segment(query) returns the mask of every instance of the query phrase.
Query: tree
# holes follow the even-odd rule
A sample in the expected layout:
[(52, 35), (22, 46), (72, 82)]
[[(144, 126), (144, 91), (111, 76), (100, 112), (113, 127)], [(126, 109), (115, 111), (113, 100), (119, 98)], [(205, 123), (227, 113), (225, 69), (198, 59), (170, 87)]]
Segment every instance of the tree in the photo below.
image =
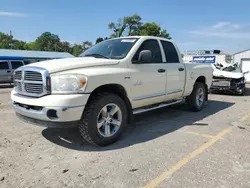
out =
[(0, 32), (0, 48), (6, 49), (10, 49), (11, 47), (11, 45), (13, 38), (12, 36), (4, 33)]
[(72, 50), (73, 55), (75, 56), (79, 56), (83, 51), (82, 45), (78, 44), (74, 44), (76, 45), (73, 45)]
[(148, 23), (144, 23), (142, 27), (141, 28), (140, 35), (145, 36), (145, 35), (148, 36), (154, 36), (163, 37), (169, 39), (171, 39), (170, 34), (166, 32), (168, 31), (166, 29), (162, 30), (161, 31), (161, 27), (157, 23), (153, 22), (149, 23), (148, 21)]
[(62, 52), (67, 52), (72, 54), (73, 49), (71, 47), (69, 42), (65, 41), (64, 41), (60, 43), (60, 48)]
[(19, 40), (21, 41), (17, 40), (14, 40), (13, 43), (13, 49), (15, 49), (24, 50), (25, 48), (25, 46), (26, 42)]
[(108, 26), (109, 29), (113, 30), (113, 33), (111, 34), (111, 38), (124, 36), (125, 35), (136, 35), (139, 33), (141, 25), (142, 25), (141, 18), (139, 15), (135, 14), (134, 15), (121, 18), (118, 19), (117, 23), (111, 22)]
[(131, 16), (125, 17), (124, 18), (124, 23), (126, 24), (127, 28), (128, 32), (127, 30), (127, 35), (129, 36), (134, 35), (138, 35), (140, 33), (140, 29), (142, 25), (141, 18), (139, 15), (136, 14)]
[(47, 51), (61, 51), (60, 44), (60, 39), (58, 35), (53, 34), (49, 32), (46, 32), (44, 33), (35, 40), (35, 42), (34, 46), (36, 50)]
[(82, 44), (82, 48), (84, 52), (85, 51), (91, 47), (92, 46), (93, 46), (92, 42), (88, 41), (84, 41)]
[(96, 39), (96, 44), (103, 41), (105, 40), (101, 37), (100, 37)]
[(171, 39), (170, 34), (166, 32), (168, 31), (165, 29), (161, 29), (160, 25), (155, 22), (151, 22), (143, 23), (141, 18), (139, 15), (135, 14), (134, 15), (121, 18), (118, 19), (117, 23), (111, 22), (110, 24), (109, 22), (108, 28), (112, 30), (114, 32), (111, 34), (111, 38), (117, 37), (128, 36), (141, 35), (156, 36), (163, 37), (169, 39)]

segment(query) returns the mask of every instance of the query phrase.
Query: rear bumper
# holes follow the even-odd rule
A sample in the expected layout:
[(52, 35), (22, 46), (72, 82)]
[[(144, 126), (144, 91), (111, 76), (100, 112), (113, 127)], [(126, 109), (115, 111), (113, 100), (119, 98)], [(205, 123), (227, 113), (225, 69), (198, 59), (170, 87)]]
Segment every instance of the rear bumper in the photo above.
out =
[(22, 96), (18, 95), (15, 91), (12, 91), (11, 96), (12, 106), (18, 117), (24, 121), (34, 124), (41, 125), (47, 127), (72, 127), (76, 126), (78, 121), (80, 121), (83, 112), (86, 104), (90, 94), (84, 95), (86, 94), (66, 95), (50, 95), (38, 98), (34, 98)]

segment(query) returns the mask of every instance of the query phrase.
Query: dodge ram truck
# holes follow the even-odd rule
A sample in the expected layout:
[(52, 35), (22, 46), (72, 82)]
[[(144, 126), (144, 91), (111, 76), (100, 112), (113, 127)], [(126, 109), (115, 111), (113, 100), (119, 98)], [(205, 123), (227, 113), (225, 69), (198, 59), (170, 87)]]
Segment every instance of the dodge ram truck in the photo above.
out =
[(109, 145), (119, 140), (127, 124), (131, 123), (133, 119), (133, 115), (163, 107), (183, 102), (187, 103), (193, 111), (199, 111), (203, 109), (205, 103), (208, 99), (208, 91), (212, 82), (213, 68), (209, 64), (188, 63), (184, 63), (182, 59), (181, 54), (175, 43), (164, 38), (149, 36), (130, 36), (106, 40), (95, 45), (84, 52), (78, 57), (43, 61), (23, 66), (14, 71), (14, 87), (11, 93), (11, 99), (13, 108), (20, 119), (26, 122), (47, 127), (61, 128), (78, 127), (81, 135), (87, 142), (100, 146), (104, 146)]

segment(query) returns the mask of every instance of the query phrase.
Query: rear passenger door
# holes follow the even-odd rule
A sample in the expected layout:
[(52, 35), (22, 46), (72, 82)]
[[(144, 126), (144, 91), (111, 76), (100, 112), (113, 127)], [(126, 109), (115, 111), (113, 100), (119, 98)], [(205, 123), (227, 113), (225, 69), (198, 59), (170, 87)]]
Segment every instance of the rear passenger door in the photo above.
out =
[(185, 85), (185, 77), (186, 73), (185, 72), (185, 67), (183, 63), (180, 63), (180, 60), (176, 49), (174, 45), (169, 41), (161, 40), (161, 44), (163, 48), (165, 54), (166, 64), (167, 68), (166, 69), (167, 74), (166, 93), (171, 98), (181, 97), (183, 93)]

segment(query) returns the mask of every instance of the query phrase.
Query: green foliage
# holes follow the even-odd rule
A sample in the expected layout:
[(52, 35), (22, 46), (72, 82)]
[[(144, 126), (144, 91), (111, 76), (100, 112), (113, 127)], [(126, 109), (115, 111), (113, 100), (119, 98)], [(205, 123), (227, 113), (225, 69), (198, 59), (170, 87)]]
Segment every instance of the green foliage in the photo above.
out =
[(137, 35), (139, 34), (141, 25), (142, 25), (141, 18), (139, 15), (135, 14), (134, 15), (121, 18), (118, 19), (117, 23), (112, 22), (108, 24), (108, 28), (112, 30), (113, 32), (110, 37), (112, 38), (126, 36), (133, 35)]
[(142, 36), (148, 35), (146, 36), (156, 36), (163, 37), (169, 39), (171, 39), (170, 34), (166, 32), (168, 31), (165, 29), (162, 30), (159, 24), (155, 22), (149, 22), (143, 23), (141, 18), (139, 15), (135, 14), (134, 15), (121, 18), (118, 19), (117, 23), (111, 22), (110, 24), (109, 22), (108, 28), (112, 30), (113, 32), (110, 37), (112, 38), (126, 36), (133, 36), (137, 35)]
[(103, 41), (105, 40), (101, 37), (100, 37), (96, 39), (96, 44)]
[(170, 39), (172, 38), (170, 36), (166, 29), (161, 30), (161, 27), (159, 26), (160, 25), (154, 22), (150, 22), (152, 23), (147, 22), (146, 24), (145, 22), (141, 28), (140, 35), (143, 36), (156, 36), (165, 38)]
[(78, 56), (83, 52), (83, 48), (82, 45), (75, 44), (72, 49), (73, 52), (72, 52), (74, 56)]
[(46, 32), (44, 33), (35, 40), (35, 44), (34, 46), (36, 50), (45, 51), (61, 51), (61, 47), (60, 47), (61, 45), (59, 36), (51, 33), (50, 32)]
[(12, 37), (12, 36), (5, 34), (1, 32), (0, 33), (0, 48), (9, 49), (11, 48), (11, 43), (13, 38)]

